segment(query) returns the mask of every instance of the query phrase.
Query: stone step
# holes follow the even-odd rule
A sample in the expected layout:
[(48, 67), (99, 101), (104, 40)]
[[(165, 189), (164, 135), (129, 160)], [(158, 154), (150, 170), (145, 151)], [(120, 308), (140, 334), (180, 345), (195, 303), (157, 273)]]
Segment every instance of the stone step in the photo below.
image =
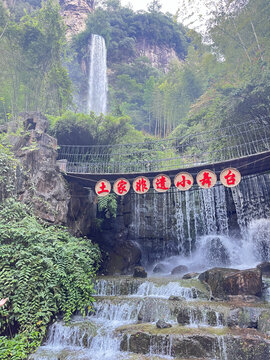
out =
[(158, 354), (164, 356), (168, 355), (174, 358), (199, 359), (203, 357), (203, 359), (214, 358), (218, 360), (255, 360), (265, 360), (270, 358), (270, 341), (267, 337), (253, 329), (243, 329), (233, 330), (226, 328), (221, 329), (213, 328), (201, 328), (197, 329), (178, 326), (177, 325), (167, 329), (157, 329), (156, 326), (147, 324), (135, 324), (137, 325), (124, 326), (117, 329), (123, 336), (121, 343), (121, 350), (147, 355), (152, 354)]
[(161, 319), (165, 321), (169, 321), (173, 323), (177, 323), (177, 319), (179, 316), (179, 322), (183, 321), (183, 324), (196, 325), (200, 324), (202, 325), (221, 326), (225, 325), (225, 320), (228, 318), (229, 308), (213, 304), (200, 304), (200, 302), (189, 302), (181, 300), (171, 300), (159, 298), (133, 298), (120, 296), (122, 297), (111, 297), (113, 298), (103, 297), (98, 299), (94, 306), (95, 312), (88, 319), (95, 318), (102, 320), (112, 321), (119, 320), (117, 321), (144, 322), (155, 322)]
[(197, 279), (192, 279), (186, 280), (173, 277), (140, 279), (129, 276), (122, 276), (117, 278), (111, 277), (99, 277), (96, 282), (96, 296), (111, 296), (132, 295), (144, 297), (146, 296), (168, 298), (171, 296), (179, 296), (189, 300), (196, 298), (205, 299), (209, 299), (210, 296), (207, 287)]
[[(40, 348), (36, 354), (29, 357), (29, 360), (96, 360), (95, 356), (89, 357), (91, 356), (84, 351), (86, 350), (78, 349), (77, 350), (65, 349), (60, 350), (50, 349), (52, 350)], [(115, 357), (108, 360), (167, 360), (171, 359), (176, 360), (190, 360), (186, 358), (176, 358), (151, 355), (148, 356), (146, 355), (130, 353), (121, 353), (113, 356)], [(205, 359), (195, 359), (198, 360), (212, 360), (204, 358)]]
[(139, 297), (121, 296), (119, 297), (98, 297), (94, 307), (96, 311), (91, 317), (106, 321), (129, 321), (133, 323), (140, 322), (155, 322), (159, 319), (173, 323), (177, 322), (181, 325), (198, 326), (214, 326), (218, 327), (225, 326), (247, 328), (257, 328), (261, 314), (266, 311), (270, 311), (269, 304), (264, 303), (256, 304), (238, 304), (227, 302), (188, 301), (178, 298), (167, 299), (150, 297)]

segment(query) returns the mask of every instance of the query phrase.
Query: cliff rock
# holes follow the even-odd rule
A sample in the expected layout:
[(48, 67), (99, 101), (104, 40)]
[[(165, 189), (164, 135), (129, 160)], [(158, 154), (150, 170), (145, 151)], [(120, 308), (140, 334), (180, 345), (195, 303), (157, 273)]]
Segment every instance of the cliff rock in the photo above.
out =
[(172, 60), (176, 60), (180, 61), (174, 49), (168, 47), (164, 45), (160, 46), (154, 45), (149, 44), (146, 40), (142, 40), (136, 44), (136, 55), (139, 57), (147, 57), (150, 61), (153, 67), (164, 71), (168, 71), (168, 69), (169, 65)]
[(61, 8), (61, 14), (67, 27), (66, 35), (68, 40), (70, 40), (72, 36), (76, 35), (81, 32), (85, 30), (86, 22), (87, 16), (88, 18), (89, 13), (93, 12), (94, 8), (94, 0), (61, 0), (59, 1)]
[(9, 139), (16, 157), (19, 161), (21, 168), (17, 177), (17, 191), (19, 200), (32, 206), (36, 216), (43, 220), (57, 224), (67, 224), (68, 205), (70, 198), (68, 186), (60, 172), (57, 162), (57, 140), (46, 133), (48, 126), (48, 121), (46, 117), (38, 113), (21, 113), (18, 121), (9, 123)]

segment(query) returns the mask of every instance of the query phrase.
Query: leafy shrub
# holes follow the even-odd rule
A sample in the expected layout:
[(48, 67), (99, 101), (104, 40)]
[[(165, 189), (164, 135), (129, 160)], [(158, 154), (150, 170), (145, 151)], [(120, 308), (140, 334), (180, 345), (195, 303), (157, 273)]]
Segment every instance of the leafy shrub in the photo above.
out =
[(109, 218), (113, 217), (116, 218), (117, 212), (117, 197), (116, 195), (112, 193), (104, 197), (99, 197), (98, 200), (98, 208), (99, 212), (103, 212), (105, 216), (105, 218)]
[(1, 144), (0, 145), (0, 170), (1, 168), (0, 177), (0, 202), (7, 198), (8, 197), (14, 194), (15, 189), (16, 169), (17, 163), (13, 155), (8, 148)]
[(46, 331), (47, 325), (59, 314), (63, 316), (64, 320), (68, 321), (73, 313), (78, 309), (84, 315), (87, 308), (91, 309), (93, 289), (93, 282), (99, 262), (100, 255), (98, 247), (94, 245), (87, 239), (72, 237), (65, 229), (38, 223), (37, 219), (26, 206), (10, 198), (0, 206), (0, 298), (8, 296), (10, 301), (0, 310), (0, 359), (25, 359), (28, 353), (39, 345)]
[(56, 137), (58, 141), (58, 144), (73, 145), (104, 145), (113, 144), (119, 142), (122, 137), (134, 129), (130, 122), (130, 118), (127, 116), (115, 116), (109, 115), (105, 116), (102, 114), (98, 116), (91, 112), (91, 115), (79, 114), (69, 111), (58, 117), (49, 116), (51, 123), (51, 134)]

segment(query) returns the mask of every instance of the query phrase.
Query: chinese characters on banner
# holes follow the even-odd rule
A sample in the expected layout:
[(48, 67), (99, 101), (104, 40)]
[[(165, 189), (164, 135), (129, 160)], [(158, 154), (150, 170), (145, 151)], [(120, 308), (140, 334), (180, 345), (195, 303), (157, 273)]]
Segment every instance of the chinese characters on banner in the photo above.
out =
[(217, 177), (216, 175), (213, 171), (209, 170), (203, 170), (199, 172), (196, 178), (197, 184), (202, 188), (211, 188), (215, 185), (217, 181)]
[(99, 181), (98, 181), (95, 187), (95, 191), (97, 195), (103, 197), (109, 194), (111, 190), (111, 185), (109, 181), (103, 179)]
[(144, 194), (148, 192), (150, 188), (150, 182), (148, 178), (143, 176), (138, 176), (133, 182), (133, 189), (136, 193), (140, 194)]
[[(235, 187), (241, 182), (241, 174), (236, 168), (226, 168), (220, 174), (220, 182), (226, 187)], [(206, 169), (199, 172), (196, 177), (196, 181), (199, 187), (206, 189), (212, 188), (217, 183), (217, 175), (211, 170)], [(177, 189), (181, 191), (187, 191), (193, 186), (194, 182), (193, 176), (187, 172), (179, 172), (174, 179), (174, 184)], [(171, 187), (171, 180), (169, 176), (164, 174), (160, 174), (153, 179), (153, 188), (158, 192), (167, 192)], [(151, 186), (150, 181), (146, 176), (139, 176), (133, 181), (132, 186), (134, 191), (139, 194), (144, 194), (148, 192)], [(119, 178), (114, 182), (113, 189), (116, 194), (120, 196), (126, 195), (129, 191), (131, 187), (130, 182), (124, 178)], [(109, 181), (103, 179), (98, 181), (95, 187), (96, 194), (99, 196), (107, 196), (111, 191), (111, 185)]]
[(241, 176), (240, 172), (236, 169), (232, 168), (230, 168), (222, 171), (220, 175), (220, 180), (222, 184), (226, 187), (233, 187), (237, 186), (240, 182), (241, 180)]
[(171, 181), (169, 176), (163, 174), (159, 174), (161, 175), (156, 176), (153, 181), (153, 185), (154, 189), (158, 192), (165, 192), (170, 189), (171, 185)]
[(116, 180), (113, 186), (113, 189), (116, 194), (121, 196), (125, 195), (129, 192), (130, 188), (130, 183), (127, 179), (123, 178), (119, 178), (121, 179)]
[(188, 190), (193, 186), (194, 180), (191, 174), (190, 174), (186, 172), (181, 172), (176, 175), (174, 179), (174, 184), (179, 190), (184, 191)]

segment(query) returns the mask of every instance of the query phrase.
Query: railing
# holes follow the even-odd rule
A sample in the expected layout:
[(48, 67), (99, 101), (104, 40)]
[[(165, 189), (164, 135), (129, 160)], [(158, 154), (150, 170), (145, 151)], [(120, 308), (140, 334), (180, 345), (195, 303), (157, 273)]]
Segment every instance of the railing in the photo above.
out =
[(62, 145), (59, 150), (59, 154), (58, 159), (67, 159), (67, 172), (72, 173), (106, 174), (119, 173), (142, 173), (154, 171), (161, 171), (187, 168), (197, 165), (210, 164), (247, 156), (263, 152), (270, 149), (270, 124), (260, 121), (252, 121), (241, 124), (233, 125), (226, 127), (189, 135), (181, 138), (176, 138), (160, 139), (138, 143), (107, 145), (84, 146), (74, 145)]

